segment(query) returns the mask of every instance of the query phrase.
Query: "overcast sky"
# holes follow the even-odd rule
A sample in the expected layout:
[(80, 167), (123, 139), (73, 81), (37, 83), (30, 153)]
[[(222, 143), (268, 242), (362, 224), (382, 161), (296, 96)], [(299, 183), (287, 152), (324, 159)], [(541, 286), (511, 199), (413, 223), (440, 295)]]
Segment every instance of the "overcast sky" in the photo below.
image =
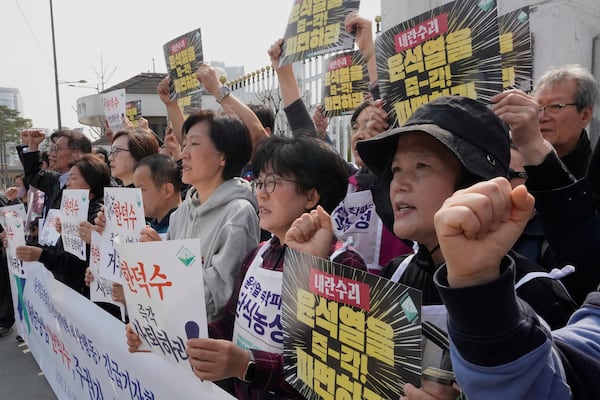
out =
[[(168, 1), (146, 0), (53, 0), (53, 9), (59, 79), (65, 81), (86, 80), (88, 88), (76, 88), (60, 84), (61, 116), (63, 126), (78, 127), (76, 112), (76, 98), (96, 93), (95, 86), (100, 83), (101, 63), (102, 58), (108, 87), (116, 84), (143, 72), (167, 72), (161, 46), (168, 41), (182, 34), (200, 27), (202, 31), (204, 56), (207, 61), (221, 61), (230, 66), (244, 65), (247, 73), (270, 64), (266, 51), (271, 43), (283, 35), (293, 0), (174, 0)], [(50, 15), (50, 2), (42, 0), (1, 0), (0, 5), (0, 87), (19, 88), (23, 102), (23, 117), (31, 119), (34, 127), (54, 129), (57, 125)], [(380, 13), (380, 0), (361, 0), (361, 14), (371, 19)]]

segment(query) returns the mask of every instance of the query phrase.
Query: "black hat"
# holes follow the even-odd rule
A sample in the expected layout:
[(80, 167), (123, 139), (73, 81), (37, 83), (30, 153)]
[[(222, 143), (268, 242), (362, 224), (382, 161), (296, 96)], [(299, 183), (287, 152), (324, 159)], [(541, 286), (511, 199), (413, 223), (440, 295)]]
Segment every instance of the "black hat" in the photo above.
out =
[(453, 152), (467, 171), (483, 180), (501, 176), (506, 177), (508, 173), (510, 158), (510, 145), (508, 131), (503, 123), (485, 104), (469, 98), (457, 96), (450, 96), (437, 98), (417, 109), (402, 127), (389, 130), (373, 138), (357, 142), (357, 149), (361, 158), (372, 172), (381, 177), (389, 174), (383, 174), (389, 169), (392, 158), (396, 152), (398, 139), (401, 134), (409, 132), (424, 132), (436, 139)]

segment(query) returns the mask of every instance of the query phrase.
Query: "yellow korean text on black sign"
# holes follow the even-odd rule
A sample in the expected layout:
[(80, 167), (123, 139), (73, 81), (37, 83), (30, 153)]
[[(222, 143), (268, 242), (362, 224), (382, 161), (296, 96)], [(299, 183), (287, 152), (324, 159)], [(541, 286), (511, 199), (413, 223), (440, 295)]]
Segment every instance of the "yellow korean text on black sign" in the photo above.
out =
[(179, 104), (185, 115), (201, 109), (202, 92), (195, 74), (199, 66), (203, 61), (203, 57), (201, 33), (199, 28), (170, 41), (163, 46), (164, 53), (167, 67), (171, 80), (171, 99), (177, 98)]
[(283, 51), (280, 64), (283, 65), (310, 58), (319, 55), (342, 50), (351, 50), (354, 43), (354, 37), (345, 31), (344, 22), (346, 15), (352, 11), (358, 11), (360, 0), (294, 0), (284, 37)]
[(458, 95), (487, 101), (502, 90), (502, 78), (496, 3), (492, 0), (460, 0), (443, 5), (395, 26), (382, 33), (376, 40), (376, 57), (380, 91), (393, 126), (402, 125), (419, 106), (441, 96)]
[(402, 387), (407, 382), (420, 387), (421, 371), (421, 291), (348, 267), (293, 250), (288, 248), (284, 266), (282, 299), (284, 339), (284, 373), (286, 381), (307, 399), (380, 399), (397, 398), (403, 394)]
[(368, 88), (366, 62), (359, 51), (352, 51), (339, 54), (326, 59), (323, 64), (324, 83), (323, 94), (323, 103), (325, 110), (325, 115), (329, 117), (343, 114), (350, 113), (355, 109), (364, 101)]

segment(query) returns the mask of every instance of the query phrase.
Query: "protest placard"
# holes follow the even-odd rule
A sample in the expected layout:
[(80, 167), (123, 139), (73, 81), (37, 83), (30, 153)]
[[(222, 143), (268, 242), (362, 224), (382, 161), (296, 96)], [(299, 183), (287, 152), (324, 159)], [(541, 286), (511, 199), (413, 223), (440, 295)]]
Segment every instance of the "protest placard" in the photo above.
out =
[(167, 68), (171, 81), (171, 100), (176, 98), (185, 116), (192, 112), (200, 110), (202, 106), (202, 91), (195, 74), (200, 65), (204, 59), (202, 47), (202, 38), (201, 31), (199, 28), (178, 37), (166, 43), (163, 48)]
[(336, 398), (364, 398), (371, 399), (398, 398), (403, 392), (404, 383), (411, 383), (419, 388), (421, 377), (421, 291), (349, 267), (293, 250), (287, 249), (283, 275), (283, 290), (284, 374), (287, 381), (307, 399)]
[(344, 20), (351, 11), (358, 11), (360, 0), (294, 0), (292, 8), (284, 36), (284, 42), (280, 61), (280, 65), (289, 64), (323, 54), (352, 49), (354, 44), (354, 35), (345, 31)]
[(208, 337), (206, 310), (204, 298), (203, 269), (199, 238), (155, 242), (143, 242), (131, 244), (116, 244), (123, 276), (124, 290), (130, 322), (133, 327), (142, 340), (152, 351), (188, 373), (193, 374), (185, 349), (185, 343), (189, 338)]
[(86, 245), (79, 235), (79, 223), (82, 221), (87, 221), (89, 205), (89, 189), (64, 189), (62, 193), (61, 209), (61, 236), (64, 250), (68, 253), (72, 254), (85, 261), (87, 257), (86, 252)]
[(359, 51), (352, 51), (335, 55), (328, 58), (324, 61), (323, 66), (324, 81), (323, 96), (324, 114), (329, 117), (350, 113), (355, 109), (363, 102), (368, 91), (368, 77), (366, 63), (362, 55)]
[(16, 249), (17, 247), (26, 245), (23, 219), (16, 217), (10, 213), (5, 216), (5, 222), (6, 226), (5, 230), (7, 243), (6, 252), (9, 273), (19, 277), (25, 277), (25, 272), (23, 266), (23, 262), (16, 257)]
[(381, 34), (375, 41), (377, 69), (381, 95), (392, 127), (404, 124), (418, 107), (440, 96), (459, 95), (488, 102), (492, 96), (502, 91), (502, 75), (496, 2), (492, 0), (462, 0), (448, 3), (392, 27)]
[(60, 209), (50, 209), (47, 214), (46, 218), (38, 236), (38, 244), (45, 246), (55, 246), (60, 236), (57, 230), (57, 224), (60, 217)]
[(142, 196), (140, 188), (124, 188), (106, 187), (104, 190), (104, 214), (106, 218), (106, 226), (102, 234), (102, 242), (100, 248), (100, 276), (115, 282), (122, 283), (121, 271), (119, 267), (116, 251), (114, 247), (115, 242), (126, 243), (137, 243), (139, 240), (139, 234), (145, 225), (145, 221)]
[(109, 92), (100, 94), (102, 100), (105, 117), (111, 130), (116, 133), (116, 132), (124, 127), (124, 121), (126, 109), (126, 94), (125, 89), (119, 89)]
[(126, 115), (128, 119), (134, 127), (139, 127), (139, 120), (142, 116), (141, 100), (136, 100), (134, 101), (130, 101), (126, 102)]

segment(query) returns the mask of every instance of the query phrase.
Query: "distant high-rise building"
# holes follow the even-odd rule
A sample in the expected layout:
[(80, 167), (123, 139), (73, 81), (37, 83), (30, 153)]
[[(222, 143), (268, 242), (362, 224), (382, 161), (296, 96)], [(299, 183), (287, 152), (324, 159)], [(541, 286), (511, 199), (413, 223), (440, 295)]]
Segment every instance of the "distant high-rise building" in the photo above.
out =
[(0, 87), (0, 105), (5, 106), (12, 109), (18, 111), (22, 115), (23, 111), (21, 95), (19, 89)]
[[(14, 88), (8, 88), (0, 87), (0, 106), (5, 106), (9, 108), (17, 111), (22, 118), (23, 115), (22, 98), (19, 90)], [(6, 156), (6, 163), (8, 167), (20, 167), (20, 162), (17, 156), (16, 151), (10, 151)], [(7, 148), (13, 148), (17, 144), (11, 143), (7, 143)], [(4, 177), (5, 181), (8, 178)], [(6, 184), (7, 180), (3, 183)]]

